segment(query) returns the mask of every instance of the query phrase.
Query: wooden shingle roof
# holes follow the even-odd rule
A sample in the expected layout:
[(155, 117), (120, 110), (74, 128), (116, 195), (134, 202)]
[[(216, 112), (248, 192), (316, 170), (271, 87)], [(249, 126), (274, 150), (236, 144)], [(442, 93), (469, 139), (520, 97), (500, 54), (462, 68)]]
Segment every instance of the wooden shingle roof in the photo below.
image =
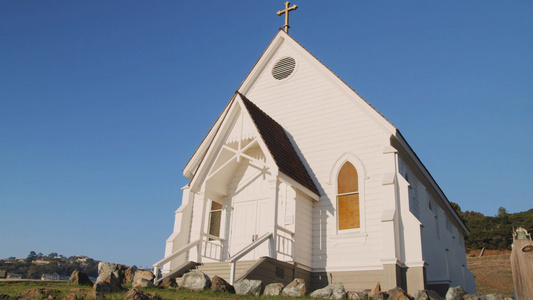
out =
[(288, 136), (283, 127), (243, 95), (239, 94), (255, 125), (280, 171), (287, 175), (317, 195), (319, 195), (318, 189), (312, 180), (304, 165), (293, 146)]

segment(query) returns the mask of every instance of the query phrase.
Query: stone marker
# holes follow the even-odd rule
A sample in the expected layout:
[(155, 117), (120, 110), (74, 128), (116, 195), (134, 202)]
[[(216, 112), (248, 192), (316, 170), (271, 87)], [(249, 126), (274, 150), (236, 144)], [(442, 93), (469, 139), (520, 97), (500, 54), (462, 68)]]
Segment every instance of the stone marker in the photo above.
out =
[(267, 285), (264, 290), (264, 292), (263, 294), (267, 296), (279, 296), (284, 287), (285, 286), (281, 283), (274, 283)]
[(306, 291), (306, 286), (305, 281), (304, 279), (296, 278), (290, 283), (282, 290), (282, 294), (283, 296), (292, 297), (300, 297), (305, 295)]
[(257, 296), (261, 295), (263, 288), (262, 281), (260, 280), (254, 280), (244, 279), (235, 283), (234, 286), (236, 294), (241, 295), (252, 295)]

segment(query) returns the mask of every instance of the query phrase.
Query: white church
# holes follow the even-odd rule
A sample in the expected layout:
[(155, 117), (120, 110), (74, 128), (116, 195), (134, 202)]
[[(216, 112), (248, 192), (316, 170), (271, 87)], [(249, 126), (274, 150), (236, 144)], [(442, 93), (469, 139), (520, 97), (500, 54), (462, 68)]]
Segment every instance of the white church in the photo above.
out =
[(313, 291), (332, 282), (342, 282), (347, 290), (374, 289), (378, 283), (383, 291), (398, 286), (410, 293), (420, 289), (432, 289), (441, 293), (451, 286), (462, 286), (468, 293), (475, 293), (475, 279), (467, 266), (464, 237), (469, 231), (454, 211), (445, 195), (398, 129), (316, 58), (284, 31), (280, 30), (276, 35), (224, 109), (184, 168), (182, 173), (191, 180), (183, 189), (182, 203), (176, 212), (173, 232), (166, 242), (165, 258), (153, 265), (158, 273), (162, 267), (162, 277), (177, 277), (194, 267), (211, 276), (216, 274), (232, 283), (242, 278), (261, 279), (266, 284), (273, 282), (287, 283), (296, 278), (304, 278)]

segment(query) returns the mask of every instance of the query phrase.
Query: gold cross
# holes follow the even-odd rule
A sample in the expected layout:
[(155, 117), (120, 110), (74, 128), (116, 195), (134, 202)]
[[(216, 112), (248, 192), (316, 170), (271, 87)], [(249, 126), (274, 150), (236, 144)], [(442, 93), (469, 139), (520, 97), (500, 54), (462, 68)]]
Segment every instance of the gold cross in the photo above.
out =
[(290, 29), (289, 22), (289, 11), (295, 10), (297, 9), (297, 5), (293, 5), (292, 7), (289, 7), (290, 4), (288, 0), (286, 3), (285, 1), (285, 9), (277, 12), (277, 15), (280, 16), (283, 14), (285, 14), (285, 25), (283, 26), (286, 33), (288, 33), (289, 27)]

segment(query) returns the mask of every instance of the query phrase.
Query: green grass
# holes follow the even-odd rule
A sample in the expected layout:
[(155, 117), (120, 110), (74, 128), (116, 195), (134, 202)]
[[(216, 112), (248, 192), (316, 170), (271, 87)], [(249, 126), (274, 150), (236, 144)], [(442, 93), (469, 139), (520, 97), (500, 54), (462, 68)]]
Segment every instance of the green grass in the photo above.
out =
[[(26, 282), (2, 281), (0, 284), (0, 294), (4, 294), (9, 296), (15, 298), (23, 291), (36, 288), (44, 288), (52, 290), (58, 290), (58, 292), (54, 294), (54, 299), (62, 299), (73, 292), (76, 296), (85, 298), (86, 295), (92, 292), (92, 286), (73, 286), (66, 283), (48, 282)], [(214, 292), (210, 290), (198, 292), (194, 292), (185, 290), (180, 290), (161, 288), (151, 288), (142, 290), (152, 295), (156, 295), (165, 300), (169, 299), (188, 299), (192, 300), (209, 299), (256, 299), (257, 297)], [(104, 294), (108, 300), (122, 300), (128, 289), (131, 288), (131, 284), (123, 287), (127, 290), (117, 293)], [(281, 297), (261, 296), (262, 299), (290, 299), (287, 297)], [(301, 299), (313, 299), (309, 297), (302, 297)]]

